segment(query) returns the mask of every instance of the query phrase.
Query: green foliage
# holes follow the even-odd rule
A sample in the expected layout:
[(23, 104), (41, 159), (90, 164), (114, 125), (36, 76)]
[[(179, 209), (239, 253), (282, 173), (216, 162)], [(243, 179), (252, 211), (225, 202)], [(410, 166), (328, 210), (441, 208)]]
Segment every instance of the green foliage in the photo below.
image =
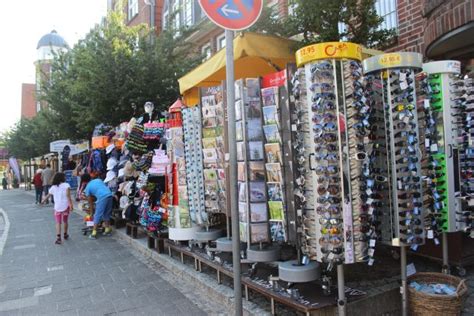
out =
[[(334, 0), (330, 1), (320, 0), (293, 0), (297, 5), (294, 15), (289, 17), (284, 23), (289, 33), (293, 35), (302, 34), (301, 46), (307, 45), (313, 43), (336, 41), (342, 40), (357, 43), (370, 48), (374, 48), (383, 49), (391, 44), (396, 34), (395, 30), (383, 30), (378, 28), (384, 20), (377, 13), (374, 6), (376, 0)], [(346, 28), (345, 32), (339, 32), (339, 23), (345, 24)]]

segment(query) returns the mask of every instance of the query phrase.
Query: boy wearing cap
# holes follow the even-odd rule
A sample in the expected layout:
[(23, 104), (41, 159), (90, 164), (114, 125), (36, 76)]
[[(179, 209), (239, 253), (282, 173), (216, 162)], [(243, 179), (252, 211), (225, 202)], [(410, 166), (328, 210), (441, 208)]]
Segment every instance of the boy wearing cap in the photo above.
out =
[[(95, 205), (94, 220), (94, 225), (93, 230), (89, 238), (92, 239), (97, 239), (97, 231), (98, 225), (103, 219), (105, 228), (103, 235), (107, 236), (111, 234), (112, 230), (110, 226), (110, 219), (112, 211), (113, 201), (112, 192), (102, 180), (98, 178), (91, 180), (91, 176), (88, 174), (84, 174), (81, 178), (81, 183), (85, 183), (85, 187), (84, 194), (88, 197), (89, 205)], [(95, 197), (95, 204), (93, 198), (93, 197)]]

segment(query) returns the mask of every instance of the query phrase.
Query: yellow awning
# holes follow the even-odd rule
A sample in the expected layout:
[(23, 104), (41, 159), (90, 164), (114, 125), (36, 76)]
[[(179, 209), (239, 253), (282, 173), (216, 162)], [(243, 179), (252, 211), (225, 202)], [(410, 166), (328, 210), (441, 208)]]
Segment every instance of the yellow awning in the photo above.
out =
[[(294, 48), (295, 42), (290, 40), (277, 37), (253, 33), (241, 33), (234, 40), (235, 79), (254, 77), (258, 77), (284, 69), (288, 62), (295, 62)], [(178, 80), (181, 94), (185, 94), (194, 87), (202, 87), (219, 85), (225, 78), (225, 61), (226, 57), (224, 48), (208, 60)]]

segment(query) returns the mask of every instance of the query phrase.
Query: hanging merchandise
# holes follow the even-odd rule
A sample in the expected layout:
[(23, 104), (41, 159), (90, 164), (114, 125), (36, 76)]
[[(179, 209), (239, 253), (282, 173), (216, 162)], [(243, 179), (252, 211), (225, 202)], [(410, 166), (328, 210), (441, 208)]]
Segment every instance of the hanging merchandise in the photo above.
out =
[(422, 161), (422, 168), (425, 179), (425, 194), (429, 197), (425, 210), (425, 226), (427, 230), (427, 238), (431, 239), (438, 238), (442, 232), (451, 232), (462, 230), (466, 224), (462, 215), (459, 197), (461, 193), (460, 182), (460, 166), (459, 162), (461, 151), (458, 132), (464, 129), (460, 116), (461, 110), (466, 108), (461, 99), (464, 89), (462, 80), (459, 76), (461, 68), (460, 61), (439, 61), (423, 64), (423, 72), (417, 75), (417, 79), (420, 95), (418, 99), (419, 107), (420, 135), (423, 157), (429, 157)]
[[(199, 107), (190, 107), (182, 109), (183, 122), (184, 140), (186, 167), (186, 175), (189, 200), (189, 209), (192, 221), (200, 225), (207, 222), (207, 215), (204, 211), (205, 207), (204, 190), (203, 165), (203, 158), (201, 150), (201, 140), (202, 136), (201, 131), (201, 117)], [(204, 159), (214, 159), (209, 156)]]
[(377, 231), (376, 210), (380, 203), (380, 198), (372, 184), (378, 171), (373, 168), (373, 158), (375, 154), (370, 127), (372, 115), (363, 89), (361, 59), (361, 47), (352, 43), (337, 43), (314, 44), (297, 51), (297, 64), (305, 68), (298, 70), (292, 80), (295, 103), (294, 127), (293, 131), (295, 171), (294, 190), (296, 209), (301, 227), (300, 240), (303, 254), (313, 260), (327, 263), (330, 270), (335, 264), (362, 262), (368, 261), (372, 265)]
[(133, 153), (139, 154), (143, 154), (147, 151), (147, 147), (146, 143), (144, 139), (144, 129), (143, 125), (136, 123), (131, 128), (131, 130), (126, 140), (126, 146), (129, 151)]
[(415, 86), (415, 73), (421, 70), (422, 64), (422, 56), (417, 53), (391, 53), (375, 56), (364, 60), (364, 68), (368, 87), (368, 99), (373, 115), (373, 122), (372, 127), (376, 132), (375, 140), (381, 137), (386, 139), (386, 146), (380, 144), (379, 153), (375, 160), (378, 165), (377, 176), (383, 180), (388, 179), (387, 183), (378, 183), (376, 177), (374, 185), (366, 185), (373, 191), (372, 187), (382, 196), (379, 216), (382, 223), (382, 240), (390, 245), (399, 246), (410, 246), (414, 250), (424, 243), (425, 234), (424, 227), (422, 178), (421, 169), (420, 138), (417, 111), (417, 100)]
[(206, 227), (219, 225), (222, 219), (221, 213), (226, 213), (227, 208), (226, 189), (225, 154), (226, 150), (225, 145), (226, 136), (225, 131), (225, 113), (221, 86), (215, 86), (217, 87), (201, 88), (202, 137), (203, 172), (205, 195), (205, 211), (207, 214), (207, 222), (204, 223)]

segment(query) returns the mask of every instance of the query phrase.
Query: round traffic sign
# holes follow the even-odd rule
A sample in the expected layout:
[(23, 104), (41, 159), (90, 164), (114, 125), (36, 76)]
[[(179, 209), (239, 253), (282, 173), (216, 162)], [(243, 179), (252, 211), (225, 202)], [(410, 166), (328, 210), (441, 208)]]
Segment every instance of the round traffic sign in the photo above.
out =
[(262, 11), (263, 5), (263, 0), (199, 0), (199, 4), (210, 20), (222, 28), (230, 30), (242, 30), (248, 28), (257, 21)]

